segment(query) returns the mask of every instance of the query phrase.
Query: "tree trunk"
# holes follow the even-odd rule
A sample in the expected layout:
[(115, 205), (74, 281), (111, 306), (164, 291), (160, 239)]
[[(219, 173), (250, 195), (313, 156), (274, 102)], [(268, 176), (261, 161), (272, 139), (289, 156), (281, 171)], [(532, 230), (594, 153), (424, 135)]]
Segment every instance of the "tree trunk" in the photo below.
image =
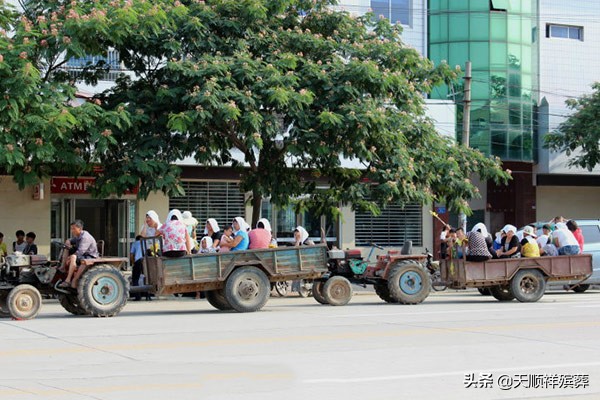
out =
[(258, 190), (254, 190), (252, 196), (252, 219), (251, 228), (255, 228), (260, 218), (262, 202), (262, 197)]

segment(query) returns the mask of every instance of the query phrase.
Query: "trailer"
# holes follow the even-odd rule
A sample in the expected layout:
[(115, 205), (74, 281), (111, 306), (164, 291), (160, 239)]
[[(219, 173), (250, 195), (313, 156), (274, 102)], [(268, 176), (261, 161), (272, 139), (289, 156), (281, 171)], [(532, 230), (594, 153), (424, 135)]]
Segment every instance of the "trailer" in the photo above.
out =
[[(154, 244), (148, 247), (147, 243), (154, 240), (160, 242), (160, 238), (143, 238), (145, 286), (132, 287), (132, 291), (147, 292), (158, 296), (180, 293), (204, 292), (209, 303), (218, 310), (234, 310), (240, 312), (251, 312), (260, 310), (267, 303), (273, 283), (291, 280), (301, 280), (310, 281), (321, 278), (328, 272), (327, 261), (327, 244), (311, 246), (270, 248), (254, 250), (188, 255), (176, 258), (169, 258), (152, 253), (161, 254), (148, 249), (162, 247)], [(333, 291), (328, 297), (333, 303), (341, 295), (339, 291)], [(347, 286), (351, 293), (350, 282)]]
[(509, 301), (516, 299), (521, 302), (536, 302), (543, 296), (548, 282), (571, 281), (583, 281), (592, 275), (592, 256), (588, 254), (578, 254), (580, 255), (547, 257), (494, 259), (483, 262), (469, 262), (462, 259), (452, 260), (442, 260), (441, 265), (441, 283), (451, 289), (460, 289), (475, 288), (482, 289), (487, 288), (498, 301)]

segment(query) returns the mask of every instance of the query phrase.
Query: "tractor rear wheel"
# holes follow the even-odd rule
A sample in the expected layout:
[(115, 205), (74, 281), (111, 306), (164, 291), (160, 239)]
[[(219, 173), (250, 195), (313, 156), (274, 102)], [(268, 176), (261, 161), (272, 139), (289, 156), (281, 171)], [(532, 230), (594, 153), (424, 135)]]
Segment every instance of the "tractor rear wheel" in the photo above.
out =
[(62, 293), (57, 296), (62, 307), (68, 312), (74, 315), (87, 315), (86, 311), (82, 308), (76, 295), (72, 294), (62, 294)]
[(323, 295), (325, 299), (330, 305), (335, 306), (342, 306), (347, 304), (351, 299), (353, 295), (353, 291), (352, 286), (349, 280), (342, 276), (335, 276), (328, 279), (325, 283), (323, 287)]
[(239, 312), (253, 312), (262, 309), (268, 300), (270, 293), (270, 284), (269, 280), (263, 271), (256, 267), (247, 266), (236, 269), (229, 277), (226, 282), (225, 293), (226, 298), (232, 308)]
[(519, 302), (536, 302), (544, 295), (546, 287), (546, 281), (542, 272), (536, 269), (524, 269), (517, 272), (512, 279), (510, 285), (511, 291)]
[(388, 288), (391, 298), (402, 304), (418, 304), (424, 301), (428, 296), (431, 290), (431, 280), (428, 272), (418, 263), (414, 261), (405, 261), (394, 266), (388, 277)]
[(224, 311), (228, 311), (234, 309), (229, 302), (228, 302), (223, 289), (214, 290), (205, 292), (206, 299), (212, 306), (219, 310)]
[(503, 302), (508, 301), (512, 301), (515, 297), (515, 296), (512, 292), (509, 286), (495, 286), (490, 288), (490, 292), (493, 297), (498, 300)]
[(374, 289), (376, 293), (381, 299), (387, 303), (398, 303), (398, 301), (392, 298), (390, 295), (389, 289), (387, 284), (385, 283), (379, 283), (374, 285)]
[(87, 314), (97, 317), (111, 317), (117, 315), (123, 308), (127, 302), (129, 294), (129, 283), (117, 268), (106, 264), (101, 264), (93, 267), (86, 271), (80, 279), (78, 286), (78, 299), (81, 306)]
[(328, 303), (323, 294), (323, 288), (325, 284), (325, 282), (321, 281), (316, 281), (313, 283), (312, 294), (314, 299), (319, 303), (324, 305), (328, 304)]
[(7, 297), (8, 293), (7, 291), (4, 291), (0, 292), (0, 318), (10, 317), (10, 313), (8, 309), (7, 302)]
[(35, 318), (41, 309), (42, 301), (41, 295), (37, 288), (28, 284), (22, 284), (13, 288), (9, 293), (7, 299), (7, 307), (11, 317), (22, 320), (27, 320)]

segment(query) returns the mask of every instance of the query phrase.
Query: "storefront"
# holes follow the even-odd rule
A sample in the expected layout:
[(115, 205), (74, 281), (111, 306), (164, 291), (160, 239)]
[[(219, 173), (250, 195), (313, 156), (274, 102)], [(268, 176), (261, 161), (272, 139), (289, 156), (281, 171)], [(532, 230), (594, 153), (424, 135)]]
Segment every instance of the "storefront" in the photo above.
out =
[[(93, 183), (94, 178), (81, 178), (53, 177), (50, 184), (51, 204), (51, 229), (50, 234), (52, 242), (64, 242), (70, 235), (70, 222), (76, 219), (83, 220), (86, 230), (92, 234), (101, 245), (103, 254), (122, 257), (128, 257), (130, 246), (133, 241), (138, 230), (136, 221), (138, 204), (135, 194), (129, 194), (115, 199), (95, 199), (88, 193), (88, 187)], [(55, 245), (50, 252), (53, 257), (57, 254)]]

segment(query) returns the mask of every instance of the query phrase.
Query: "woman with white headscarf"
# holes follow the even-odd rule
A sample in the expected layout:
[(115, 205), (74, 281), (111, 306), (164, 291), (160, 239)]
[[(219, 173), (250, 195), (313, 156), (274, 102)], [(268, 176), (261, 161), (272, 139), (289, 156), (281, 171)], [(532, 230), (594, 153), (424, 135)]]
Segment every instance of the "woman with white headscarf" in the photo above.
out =
[(313, 241), (309, 239), (309, 234), (304, 227), (300, 226), (297, 226), (294, 231), (295, 246), (310, 245), (314, 245)]
[(250, 242), (249, 249), (263, 249), (268, 248), (271, 243), (272, 237), (271, 230), (271, 226), (268, 220), (262, 217), (257, 224), (256, 229), (251, 230), (248, 234)]
[(183, 217), (180, 211), (175, 209), (168, 214), (167, 219), (164, 224), (160, 227), (158, 231), (163, 237), (163, 243), (162, 252), (163, 256), (172, 258), (176, 257), (180, 257), (191, 253), (190, 238), (186, 226), (183, 221)]
[(231, 249), (231, 251), (240, 251), (247, 250), (249, 246), (250, 242), (248, 234), (250, 227), (245, 220), (241, 217), (237, 217), (233, 220), (232, 224), (234, 233), (233, 241), (226, 243), (221, 243), (221, 249), (226, 247)]
[(503, 227), (502, 231), (505, 235), (502, 239), (501, 243), (501, 247), (496, 253), (498, 258), (520, 258), (520, 250), (521, 246), (518, 237), (516, 236), (517, 228), (512, 225), (508, 224)]
[(205, 227), (204, 234), (208, 236), (212, 239), (212, 247), (216, 249), (219, 247), (223, 234), (220, 230), (219, 224), (217, 223), (216, 219), (212, 218), (208, 218), (206, 222)]
[(489, 260), (492, 256), (489, 250), (489, 246), (487, 242), (487, 239), (489, 235), (487, 229), (483, 223), (477, 223), (467, 235), (467, 245), (468, 253), (466, 256), (466, 261), (481, 262)]
[(145, 222), (141, 230), (140, 235), (143, 237), (153, 237), (157, 236), (157, 231), (161, 225), (160, 220), (158, 214), (153, 210), (151, 210), (146, 213)]

